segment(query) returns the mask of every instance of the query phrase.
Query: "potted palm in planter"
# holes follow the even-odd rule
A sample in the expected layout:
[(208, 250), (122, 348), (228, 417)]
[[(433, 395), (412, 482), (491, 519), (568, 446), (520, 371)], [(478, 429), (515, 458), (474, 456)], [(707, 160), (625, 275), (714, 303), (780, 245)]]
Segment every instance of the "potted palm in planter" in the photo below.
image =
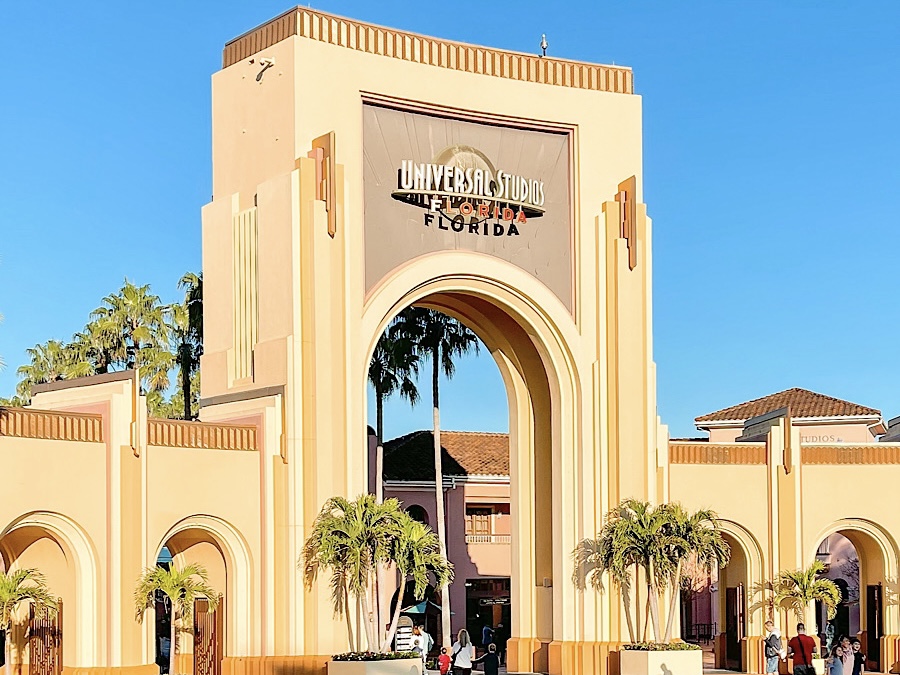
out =
[[(679, 504), (662, 504), (655, 507), (647, 502), (629, 499), (607, 514), (603, 528), (596, 539), (582, 539), (573, 553), (575, 568), (573, 579), (578, 589), (583, 590), (589, 585), (596, 591), (604, 592), (604, 575), (608, 576), (620, 593), (624, 605), (629, 641), (619, 654), (620, 674), (625, 675), (647, 675), (651, 673), (668, 672), (674, 675), (700, 675), (702, 671), (702, 652), (698, 646), (672, 640), (679, 590), (686, 562), (692, 561), (695, 567), (710, 570), (715, 566), (725, 567), (731, 552), (723, 538), (714, 512), (707, 510), (688, 513)], [(660, 599), (667, 588), (672, 589), (664, 633), (660, 615)], [(652, 630), (652, 638), (648, 641), (647, 632)], [(641, 598), (641, 589), (645, 592), (645, 602)]]
[[(821, 576), (827, 570), (821, 561), (817, 560), (804, 570), (781, 570), (772, 585), (775, 595), (774, 602), (775, 606), (785, 611), (792, 610), (798, 623), (805, 623), (807, 609), (816, 601), (821, 602), (826, 611), (828, 619), (834, 618), (836, 610), (842, 599), (841, 591), (833, 581)], [(825, 675), (825, 659), (814, 653), (812, 661), (815, 672), (819, 675)], [(818, 628), (813, 626), (812, 635), (818, 634)]]
[[(442, 554), (439, 539), (428, 527), (414, 520), (404, 512), (398, 500), (390, 499), (381, 503), (372, 495), (363, 495), (352, 501), (337, 496), (328, 500), (317, 517), (311, 534), (305, 543), (301, 559), (306, 587), (311, 588), (321, 571), (329, 571), (333, 607), (336, 615), (345, 617), (350, 652), (333, 656), (328, 665), (329, 675), (370, 675), (423, 673), (423, 663), (420, 655), (413, 652), (395, 652), (391, 650), (401, 611), (402, 599), (407, 583), (412, 582), (416, 599), (423, 598), (430, 581), (438, 588), (446, 586), (453, 578), (452, 566)], [(351, 596), (363, 618), (371, 614), (368, 600), (377, 568), (394, 564), (399, 576), (399, 598), (389, 627), (382, 636), (372, 622), (364, 619), (365, 628), (354, 627), (350, 609)]]
[(156, 591), (162, 592), (169, 600), (171, 604), (169, 660), (169, 675), (176, 675), (177, 633), (179, 629), (184, 633), (190, 630), (195, 600), (203, 598), (207, 599), (210, 611), (215, 610), (218, 605), (220, 596), (208, 583), (208, 574), (206, 568), (198, 564), (189, 564), (180, 569), (173, 564), (169, 569), (158, 567), (145, 569), (139, 579), (134, 593), (135, 617), (138, 623), (142, 623), (146, 610), (156, 608)]

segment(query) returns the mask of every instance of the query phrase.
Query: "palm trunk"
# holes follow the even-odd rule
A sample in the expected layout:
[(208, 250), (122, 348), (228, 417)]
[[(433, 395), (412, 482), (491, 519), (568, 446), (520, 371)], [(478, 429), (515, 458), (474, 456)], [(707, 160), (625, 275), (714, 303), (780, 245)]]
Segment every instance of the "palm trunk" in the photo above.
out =
[(625, 608), (626, 622), (630, 642), (635, 643), (635, 630), (633, 622), (631, 599), (631, 593), (628, 587), (622, 586), (623, 602)]
[[(431, 357), (432, 363), (433, 424), (433, 432), (435, 463), (435, 486), (437, 531), (442, 555), (447, 558), (447, 544), (443, 490), (440, 427), (439, 396), (439, 381), (440, 347), (436, 346), (432, 351)], [(450, 590), (449, 586), (442, 589), (441, 615), (442, 631), (442, 645), (449, 650), (452, 643), (451, 634)]]
[(189, 347), (185, 344), (181, 344), (181, 366), (180, 368), (182, 391), (184, 402), (184, 420), (192, 420), (191, 399), (191, 388), (189, 360)]
[(4, 634), (5, 640), (5, 644), (4, 648), (5, 652), (5, 656), (4, 675), (12, 675), (12, 654), (11, 625), (10, 628), (6, 629)]
[(364, 590), (360, 595), (363, 613), (363, 620), (365, 623), (366, 628), (367, 648), (370, 651), (374, 651), (377, 647), (375, 636), (374, 637), (373, 624), (370, 614), (368, 604), (367, 592)]
[(401, 574), (401, 582), (396, 604), (391, 623), (384, 642), (381, 647), (381, 652), (387, 652), (395, 636), (402, 608), (403, 600), (405, 591), (406, 581), (405, 575)]
[(643, 633), (641, 638), (642, 642), (647, 642), (648, 638), (648, 633), (650, 626), (650, 600), (649, 593), (646, 602), (643, 609), (643, 616), (644, 620)]
[(175, 665), (176, 647), (176, 618), (175, 603), (171, 602), (170, 623), (170, 642), (169, 665), (169, 675), (176, 675)]
[[(383, 436), (383, 395), (376, 393), (376, 429), (377, 439), (375, 477), (375, 493), (377, 503), (381, 504), (383, 500), (383, 469), (384, 459)], [(381, 591), (383, 570), (381, 565), (377, 565), (375, 571), (375, 613), (377, 630), (382, 632), (383, 620), (382, 622)]]
[(636, 629), (636, 635), (642, 635), (641, 626), (642, 628), (642, 609), (640, 591), (640, 568), (637, 562), (635, 565), (635, 607)]
[(671, 639), (676, 613), (676, 607), (679, 603), (680, 595), (680, 582), (683, 562), (680, 559), (677, 564), (672, 591), (672, 595), (670, 599), (669, 613), (664, 640), (668, 643)]
[(351, 613), (349, 605), (349, 596), (345, 581), (343, 585), (344, 603), (344, 612), (346, 617), (348, 634), (348, 649), (351, 651), (356, 651), (357, 649), (356, 645), (355, 645)]
[(651, 557), (648, 571), (647, 582), (648, 599), (650, 604), (650, 611), (653, 628), (654, 640), (659, 642), (660, 636), (659, 599), (656, 591), (655, 574), (655, 566)]

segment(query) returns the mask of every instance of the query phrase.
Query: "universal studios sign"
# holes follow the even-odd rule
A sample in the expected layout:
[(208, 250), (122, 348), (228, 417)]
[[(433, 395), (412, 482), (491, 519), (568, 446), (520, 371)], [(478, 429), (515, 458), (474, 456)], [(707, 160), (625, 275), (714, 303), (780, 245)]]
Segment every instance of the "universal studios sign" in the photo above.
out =
[(529, 218), (538, 218), (544, 214), (544, 185), (543, 181), (501, 170), (497, 170), (483, 153), (471, 146), (458, 146), (447, 147), (430, 163), (417, 163), (412, 160), (403, 159), (397, 172), (397, 189), (390, 194), (395, 200), (423, 209), (423, 226), (465, 234), (497, 237), (520, 236), (520, 227), (527, 225)]

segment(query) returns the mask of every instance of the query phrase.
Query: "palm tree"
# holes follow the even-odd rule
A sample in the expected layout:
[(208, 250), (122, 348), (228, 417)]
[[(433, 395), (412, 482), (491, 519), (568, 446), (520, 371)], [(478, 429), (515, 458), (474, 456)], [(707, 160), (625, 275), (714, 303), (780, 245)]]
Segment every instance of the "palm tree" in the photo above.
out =
[[(0, 571), (0, 632), (7, 638), (13, 622), (13, 617), (19, 605), (26, 602), (38, 603), (53, 611), (57, 605), (50, 594), (44, 575), (36, 569), (20, 569), (14, 571), (6, 572)], [(11, 640), (6, 639), (5, 671), (7, 675), (11, 675), (12, 671), (11, 656), (12, 658)]]
[(92, 312), (91, 317), (98, 323), (98, 329), (105, 332), (113, 346), (111, 352), (117, 361), (127, 369), (140, 368), (145, 387), (150, 390), (161, 390), (168, 387), (168, 373), (175, 359), (168, 350), (165, 320), (165, 309), (158, 296), (151, 294), (149, 285), (137, 286), (127, 280), (117, 293), (104, 297), (102, 306)]
[(397, 594), (397, 600), (390, 626), (384, 641), (381, 646), (381, 651), (388, 651), (396, 633), (408, 579), (414, 584), (414, 597), (418, 600), (423, 599), (429, 583), (429, 575), (434, 576), (435, 588), (443, 589), (453, 580), (453, 565), (442, 555), (439, 539), (429, 527), (415, 520), (403, 511), (399, 518), (400, 532), (393, 544), (392, 558), (400, 575), (400, 584)]
[(819, 600), (825, 608), (829, 619), (835, 616), (837, 607), (842, 599), (841, 592), (837, 586), (832, 580), (820, 577), (826, 570), (825, 565), (821, 561), (817, 560), (805, 569), (797, 570), (783, 570), (779, 572), (773, 585), (775, 592), (775, 606), (787, 610), (793, 610), (799, 622), (804, 623), (806, 611), (810, 604)]
[[(479, 340), (473, 332), (457, 320), (438, 311), (422, 307), (411, 307), (401, 312), (397, 320), (397, 333), (414, 343), (417, 354), (430, 357), (432, 368), (433, 433), (435, 470), (435, 487), (437, 530), (443, 556), (447, 554), (440, 429), (439, 380), (441, 371), (450, 380), (455, 374), (455, 358), (474, 352), (479, 353)], [(442, 635), (443, 645), (449, 648), (452, 641), (450, 634), (450, 608), (449, 593), (444, 592), (441, 601)]]
[(691, 562), (695, 570), (705, 572), (708, 576), (715, 567), (724, 568), (730, 558), (730, 548), (725, 540), (719, 527), (716, 513), (708, 509), (701, 509), (690, 514), (678, 503), (666, 505), (668, 523), (665, 544), (668, 559), (668, 568), (672, 570), (669, 612), (664, 639), (665, 643), (671, 639), (682, 580), (683, 569), (686, 563)]
[(333, 608), (337, 616), (346, 615), (350, 648), (359, 652), (362, 644), (362, 635), (355, 642), (350, 617), (348, 595), (352, 593), (365, 620), (368, 649), (376, 649), (378, 644), (368, 605), (368, 593), (376, 567), (390, 563), (394, 544), (401, 531), (399, 514), (403, 512), (397, 499), (391, 499), (379, 504), (373, 495), (362, 495), (352, 502), (342, 497), (334, 497), (326, 501), (315, 521), (310, 535), (305, 543), (299, 564), (303, 567), (306, 587), (312, 588), (320, 571), (329, 570), (331, 574), (330, 582)]
[(597, 592), (604, 592), (603, 574), (608, 573), (613, 583), (621, 593), (626, 616), (626, 623), (630, 642), (636, 642), (631, 598), (632, 578), (630, 568), (634, 563), (631, 550), (623, 536), (624, 530), (608, 522), (596, 539), (586, 538), (579, 542), (573, 553), (574, 565), (573, 581), (579, 590), (584, 590), (588, 584)]
[(418, 374), (419, 364), (419, 357), (410, 339), (389, 327), (378, 340), (368, 370), (368, 378), (374, 390), (376, 402), (376, 424), (377, 446), (376, 469), (376, 498), (381, 502), (383, 495), (383, 413), (385, 400), (397, 392), (413, 406), (417, 404), (420, 398), (415, 380)]
[(181, 621), (185, 631), (192, 616), (195, 600), (204, 597), (208, 600), (210, 610), (215, 610), (218, 605), (220, 596), (208, 583), (208, 572), (201, 564), (189, 564), (179, 570), (174, 564), (168, 569), (158, 567), (145, 569), (139, 579), (134, 594), (135, 618), (141, 624), (146, 610), (156, 608), (156, 592), (160, 590), (171, 602), (170, 631), (169, 670), (170, 675), (175, 675), (176, 633), (177, 622)]
[(32, 387), (35, 385), (75, 377), (82, 373), (83, 369), (78, 358), (77, 352), (71, 346), (57, 340), (49, 340), (45, 343), (39, 344), (26, 350), (30, 363), (19, 367), (17, 373), (21, 379), (17, 386), (17, 396), (24, 401), (30, 401)]
[(183, 419), (188, 420), (193, 418), (194, 400), (192, 394), (192, 380), (195, 374), (199, 372), (200, 358), (203, 350), (202, 343), (203, 320), (202, 315), (202, 275), (187, 273), (179, 280), (179, 288), (185, 290), (184, 302), (172, 304), (168, 309), (169, 326), (174, 354), (174, 362), (178, 366), (183, 410)]

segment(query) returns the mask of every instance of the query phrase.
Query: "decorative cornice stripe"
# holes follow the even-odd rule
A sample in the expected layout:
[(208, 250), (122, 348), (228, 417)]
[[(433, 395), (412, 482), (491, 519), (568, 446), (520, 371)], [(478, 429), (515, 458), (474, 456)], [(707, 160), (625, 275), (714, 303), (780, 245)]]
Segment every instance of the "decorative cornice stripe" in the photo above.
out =
[(861, 465), (892, 465), (900, 464), (900, 444), (877, 444), (832, 446), (810, 445), (802, 445), (801, 450), (801, 460), (803, 464), (816, 465), (846, 465), (850, 464)]
[(721, 444), (699, 443), (679, 443), (675, 442), (669, 444), (669, 458), (670, 464), (702, 464), (725, 465), (766, 465), (766, 445), (762, 443), (743, 443)]
[(75, 413), (21, 408), (0, 408), (0, 436), (53, 440), (103, 443), (103, 420), (100, 414)]
[(360, 22), (301, 7), (297, 7), (227, 43), (223, 51), (223, 69), (294, 35), (376, 55), (476, 74), (481, 74), (515, 80), (615, 93), (633, 94), (633, 74), (631, 68), (586, 63), (507, 51), (444, 40)]
[(149, 419), (148, 424), (148, 445), (184, 448), (233, 450), (244, 450), (253, 451), (258, 450), (257, 441), (257, 430), (255, 426), (218, 423), (208, 423), (161, 419)]

